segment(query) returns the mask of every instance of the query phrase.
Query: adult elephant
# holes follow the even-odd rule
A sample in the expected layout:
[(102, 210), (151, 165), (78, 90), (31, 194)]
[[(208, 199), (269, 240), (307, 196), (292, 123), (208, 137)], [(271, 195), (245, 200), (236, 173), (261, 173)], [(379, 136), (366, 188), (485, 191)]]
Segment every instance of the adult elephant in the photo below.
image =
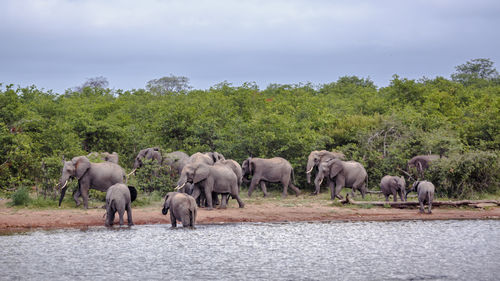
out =
[[(179, 173), (181, 178), (183, 173), (184, 167), (189, 164), (201, 164), (212, 165), (215, 163), (213, 158), (212, 155), (205, 153), (196, 152), (183, 161), (182, 166), (181, 172)], [(179, 192), (188, 193), (188, 194), (192, 194), (194, 188), (191, 183), (187, 182), (187, 183), (183, 185), (183, 187), (179, 189)]]
[(405, 180), (403, 176), (400, 177), (387, 175), (381, 179), (380, 186), (381, 191), (384, 195), (386, 201), (389, 201), (389, 196), (393, 194), (393, 199), (396, 203), (398, 194), (402, 202), (406, 201), (404, 196), (406, 195), (406, 184)]
[(125, 172), (119, 165), (109, 162), (95, 163), (91, 163), (87, 157), (83, 156), (73, 157), (71, 161), (63, 161), (63, 165), (61, 177), (59, 181), (59, 186), (61, 186), (61, 195), (59, 201), (59, 206), (60, 206), (66, 192), (68, 180), (71, 178), (77, 178), (79, 187), (73, 196), (77, 206), (80, 206), (79, 197), (81, 195), (83, 199), (84, 208), (88, 209), (88, 193), (90, 188), (105, 192), (111, 186), (117, 183), (123, 183), (125, 178)]
[(134, 171), (139, 168), (142, 167), (144, 160), (152, 160), (156, 162), (161, 165), (167, 165), (178, 172), (180, 174), (181, 170), (189, 156), (185, 153), (181, 151), (176, 151), (163, 155), (159, 147), (151, 147), (153, 148), (148, 148), (140, 150), (135, 159), (133, 167)]
[(410, 170), (410, 168), (416, 168), (417, 172), (420, 177), (422, 177), (425, 170), (428, 169), (431, 163), (432, 162), (441, 158), (440, 155), (434, 155), (430, 154), (432, 155), (418, 155), (412, 158), (408, 161), (408, 170)]
[(229, 193), (238, 203), (240, 208), (244, 208), (244, 204), (239, 196), (239, 190), (237, 184), (237, 177), (231, 168), (221, 163), (216, 163), (212, 166), (204, 163), (196, 162), (185, 165), (183, 169), (177, 185), (176, 190), (182, 189), (188, 182), (194, 186), (192, 195), (196, 200), (200, 195), (202, 191), (204, 193), (207, 201), (208, 209), (213, 209), (212, 193), (222, 194), (221, 204), (220, 208), (226, 208), (227, 196)]
[[(358, 189), (361, 193), (363, 198), (367, 192), (367, 182), (368, 178), (367, 173), (363, 165), (358, 162), (352, 161), (343, 161), (339, 159), (332, 159), (320, 164), (318, 175), (322, 178), (327, 177), (329, 180), (328, 184), (331, 191), (331, 198), (333, 201), (336, 197), (342, 200), (342, 197), (339, 193), (343, 187), (348, 187), (352, 188), (352, 194), (354, 197), (354, 191)], [(319, 185), (315, 188), (319, 189)]]
[[(314, 168), (319, 167), (320, 164), (327, 161), (331, 159), (341, 159), (341, 160), (345, 159), (345, 155), (340, 152), (332, 152), (324, 150), (319, 151), (313, 151), (309, 154), (306, 169), (307, 182), (310, 184), (311, 182), (311, 173), (313, 172)], [(322, 179), (320, 179), (318, 172), (316, 175), (314, 182), (316, 188), (312, 195), (317, 195), (320, 190), (318, 187), (321, 183)]]
[(118, 164), (119, 160), (119, 157), (117, 153), (115, 152), (111, 153), (105, 152), (100, 153), (96, 152), (92, 152), (87, 155), (87, 158), (98, 158), (104, 161), (105, 161), (113, 163)]
[(248, 196), (250, 197), (256, 185), (260, 184), (265, 197), (268, 196), (267, 190), (265, 182), (280, 183), (283, 185), (283, 190), (282, 197), (286, 197), (288, 193), (286, 192), (288, 187), (292, 188), (297, 196), (302, 192), (293, 184), (294, 178), (294, 174), (292, 166), (286, 159), (279, 157), (269, 159), (259, 158), (247, 158), (242, 164), (243, 177), (247, 177), (252, 176), (250, 186), (248, 192)]
[(204, 154), (208, 156), (212, 159), (214, 163), (217, 162), (225, 160), (225, 158), (221, 153), (215, 152), (205, 152)]
[(218, 162), (216, 163), (220, 163), (229, 167), (235, 173), (237, 177), (237, 181), (238, 187), (240, 187), (242, 182), (243, 174), (242, 169), (239, 163), (234, 160), (230, 159), (225, 159)]

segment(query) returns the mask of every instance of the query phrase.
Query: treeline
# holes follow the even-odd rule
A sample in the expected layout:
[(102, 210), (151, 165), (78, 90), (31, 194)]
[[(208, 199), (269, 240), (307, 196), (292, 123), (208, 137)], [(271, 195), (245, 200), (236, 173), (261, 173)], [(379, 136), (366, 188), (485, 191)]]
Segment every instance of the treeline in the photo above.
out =
[(180, 150), (191, 154), (195, 152), (216, 151), (240, 163), (249, 156), (266, 158), (280, 156), (289, 160), (294, 168), (298, 186), (302, 189), (313, 190), (305, 181), (307, 156), (313, 150), (341, 150), (348, 159), (362, 162), (368, 171), (370, 188), (377, 187), (381, 177), (386, 174), (399, 175), (413, 155), (434, 153), (448, 156), (428, 170), (427, 177), (436, 184), (438, 195), (452, 197), (473, 197), (483, 193), (499, 193), (500, 177), (499, 153), (500, 149), (500, 81), (497, 76), (481, 77), (456, 68), (460, 75), (451, 79), (442, 78), (411, 80), (395, 76), (387, 87), (378, 88), (371, 80), (354, 76), (341, 77), (335, 82), (318, 86), (310, 84), (286, 85), (273, 84), (262, 90), (254, 83), (246, 83), (238, 87), (224, 82), (205, 90), (193, 90), (163, 91), (157, 87), (133, 90), (114, 90), (98, 87), (87, 87), (58, 94), (32, 86), (24, 88), (5, 85), (0, 86), (0, 189), (13, 190), (19, 187), (36, 185), (42, 190), (52, 190), (60, 176), (63, 155), (66, 159), (96, 151), (118, 152), (121, 166), (130, 171), (138, 151), (146, 147), (159, 146), (166, 152)]

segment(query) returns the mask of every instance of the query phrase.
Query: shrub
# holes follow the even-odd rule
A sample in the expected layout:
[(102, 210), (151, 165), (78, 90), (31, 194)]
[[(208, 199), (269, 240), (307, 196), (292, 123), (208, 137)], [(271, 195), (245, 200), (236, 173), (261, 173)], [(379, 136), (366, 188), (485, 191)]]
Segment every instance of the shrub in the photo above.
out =
[(147, 160), (143, 163), (142, 167), (136, 170), (136, 176), (137, 188), (142, 191), (147, 193), (151, 193), (154, 191), (158, 191), (163, 195), (169, 192), (174, 190), (175, 184), (175, 180), (177, 177), (177, 173), (168, 166), (163, 166), (154, 161)]
[(22, 206), (27, 206), (30, 201), (29, 190), (29, 188), (25, 187), (20, 187), (22, 188), (18, 188), (11, 196), (12, 202), (11, 204), (15, 206), (19, 206), (24, 205)]
[(476, 198), (480, 195), (488, 193), (496, 193), (500, 188), (500, 175), (499, 154), (497, 153), (482, 151), (476, 151), (453, 155), (448, 158), (444, 158), (432, 164), (426, 172), (426, 176), (436, 187), (436, 195), (451, 198)]

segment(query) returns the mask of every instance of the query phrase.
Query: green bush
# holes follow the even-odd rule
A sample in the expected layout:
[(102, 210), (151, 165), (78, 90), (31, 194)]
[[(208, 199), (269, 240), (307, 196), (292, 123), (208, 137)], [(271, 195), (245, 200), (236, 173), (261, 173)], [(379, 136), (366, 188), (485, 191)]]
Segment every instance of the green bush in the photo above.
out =
[(14, 206), (26, 206), (30, 203), (29, 188), (27, 187), (20, 187), (22, 188), (18, 188), (11, 196), (12, 202), (10, 203)]
[(500, 166), (499, 162), (500, 158), (498, 153), (482, 151), (476, 151), (460, 154), (456, 154), (449, 157), (441, 159), (433, 163), (426, 172), (426, 178), (432, 182), (436, 187), (436, 195), (451, 198), (477, 198), (481, 195), (489, 193), (497, 193), (500, 188)]
[(168, 166), (164, 166), (160, 165), (155, 161), (145, 160), (140, 168), (136, 170), (136, 179), (137, 189), (149, 194), (155, 191), (165, 194), (169, 192), (174, 190), (175, 186), (175, 181), (177, 178), (177, 173)]

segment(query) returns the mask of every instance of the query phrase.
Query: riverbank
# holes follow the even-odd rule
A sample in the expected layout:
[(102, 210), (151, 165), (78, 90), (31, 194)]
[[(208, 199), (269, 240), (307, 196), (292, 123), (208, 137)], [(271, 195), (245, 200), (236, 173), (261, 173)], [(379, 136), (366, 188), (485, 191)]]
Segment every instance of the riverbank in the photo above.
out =
[[(433, 208), (433, 214), (419, 214), (418, 209), (400, 209), (366, 206), (345, 206), (320, 198), (303, 195), (298, 197), (290, 196), (284, 200), (278, 197), (272, 198), (245, 198), (245, 208), (239, 209), (233, 199), (226, 210), (219, 209), (207, 210), (201, 207), (198, 212), (197, 223), (202, 224), (234, 223), (243, 222), (287, 222), (310, 221), (383, 221), (406, 220), (438, 220), (483, 219), (500, 219), (500, 207), (472, 208)], [(104, 226), (104, 209), (97, 207), (97, 202), (93, 208), (86, 210), (79, 208), (41, 209), (13, 208), (7, 206), (7, 201), (3, 199), (0, 203), (0, 232), (20, 231), (41, 228), (53, 229), (62, 228), (83, 228), (91, 226)], [(149, 224), (170, 224), (169, 215), (165, 216), (161, 214), (162, 202), (154, 202), (146, 207), (133, 207), (133, 220), (136, 225)]]

